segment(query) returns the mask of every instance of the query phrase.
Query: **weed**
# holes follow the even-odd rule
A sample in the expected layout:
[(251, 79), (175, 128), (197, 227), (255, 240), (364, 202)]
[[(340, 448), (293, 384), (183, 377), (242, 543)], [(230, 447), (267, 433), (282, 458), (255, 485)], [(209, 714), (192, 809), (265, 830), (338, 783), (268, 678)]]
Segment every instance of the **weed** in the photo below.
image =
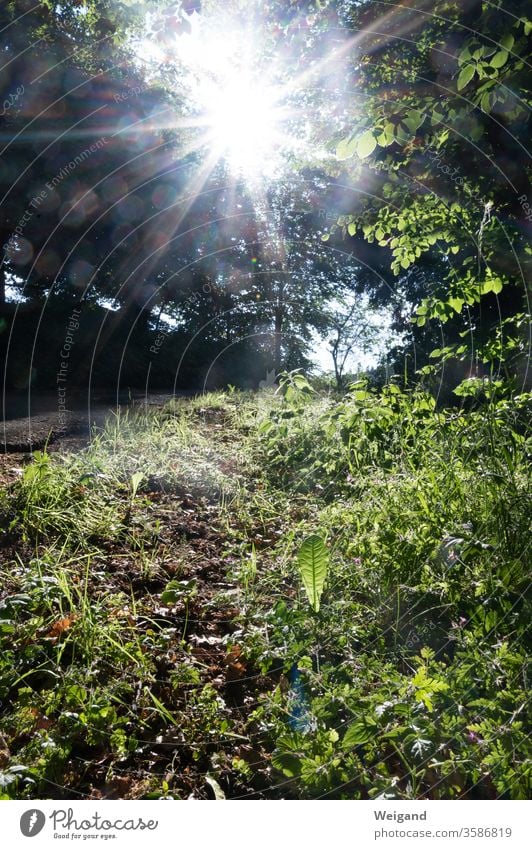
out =
[(389, 385), (379, 394), (360, 381), (341, 397), (323, 396), (298, 372), (279, 377), (279, 391), (246, 395), (234, 391), (170, 403), (160, 409), (114, 416), (83, 451), (61, 456), (38, 452), (19, 480), (2, 495), (0, 510), (7, 535), (0, 573), (0, 792), (4, 798), (37, 798), (43, 794), (166, 798), (257, 795), (293, 798), (525, 798), (531, 789), (528, 763), (526, 634), (529, 617), (527, 557), (530, 502), (528, 416), (530, 396), (511, 397), (502, 390), (471, 410), (439, 410), (430, 395)]

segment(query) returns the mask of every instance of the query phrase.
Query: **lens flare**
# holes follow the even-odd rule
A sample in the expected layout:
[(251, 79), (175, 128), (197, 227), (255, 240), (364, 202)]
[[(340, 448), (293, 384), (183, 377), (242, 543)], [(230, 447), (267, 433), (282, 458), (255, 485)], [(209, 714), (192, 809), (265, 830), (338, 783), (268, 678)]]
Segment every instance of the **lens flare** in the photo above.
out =
[(262, 174), (270, 174), (276, 167), (277, 155), (283, 143), (281, 127), (282, 113), (276, 102), (276, 93), (274, 89), (256, 83), (248, 76), (243, 75), (241, 79), (228, 81), (225, 85), (215, 86), (205, 101), (205, 109), (204, 116), (208, 131), (208, 143), (214, 150), (218, 156), (226, 160), (232, 172), (250, 178)]
[[(182, 93), (185, 110), (179, 124), (195, 127), (199, 132), (198, 146), (207, 150), (210, 161), (224, 161), (232, 174), (251, 182), (264, 177), (271, 178), (279, 173), (286, 153), (297, 146), (289, 125), (295, 114), (288, 104), (290, 91), (283, 82), (283, 70), (272, 57), (266, 62), (260, 33), (256, 28), (239, 25), (229, 20), (193, 15), (190, 20), (190, 30), (177, 36), (164, 46), (164, 60), (159, 56), (159, 64), (176, 67), (176, 89)], [(149, 66), (159, 48), (146, 38), (137, 47), (138, 56)]]

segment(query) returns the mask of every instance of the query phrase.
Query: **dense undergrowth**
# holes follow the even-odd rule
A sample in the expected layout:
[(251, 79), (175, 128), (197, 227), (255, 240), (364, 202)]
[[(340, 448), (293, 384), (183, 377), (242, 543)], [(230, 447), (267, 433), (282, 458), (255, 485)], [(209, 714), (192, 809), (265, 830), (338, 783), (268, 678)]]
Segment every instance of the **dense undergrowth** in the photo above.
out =
[[(185, 798), (242, 797), (277, 798), (522, 798), (529, 795), (526, 629), (529, 618), (527, 556), (530, 510), (526, 421), (531, 396), (490, 398), (471, 410), (438, 410), (431, 396), (390, 385), (378, 395), (359, 383), (342, 399), (315, 393), (301, 375), (286, 376), (278, 393), (220, 394), (170, 404), (161, 410), (116, 418), (83, 450), (62, 456), (39, 453), (1, 497), (2, 525), (0, 627), (0, 776), (3, 798)], [(318, 535), (327, 547), (329, 564), (319, 611), (311, 608), (298, 570), (298, 551), (309, 534)]]

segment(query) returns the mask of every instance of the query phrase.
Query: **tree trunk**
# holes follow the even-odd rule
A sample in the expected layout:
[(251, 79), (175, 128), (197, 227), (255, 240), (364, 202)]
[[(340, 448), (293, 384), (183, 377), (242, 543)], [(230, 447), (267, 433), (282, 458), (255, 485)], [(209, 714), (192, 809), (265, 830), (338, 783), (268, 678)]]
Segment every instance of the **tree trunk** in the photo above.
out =
[(276, 376), (282, 370), (282, 359), (281, 354), (284, 311), (284, 285), (281, 281), (277, 286), (276, 304), (274, 314), (274, 369)]
[(281, 307), (277, 307), (275, 311), (274, 347), (274, 369), (276, 376), (281, 370), (281, 342), (283, 318)]
[(6, 229), (2, 227), (0, 230), (0, 309), (6, 302), (6, 269), (5, 254), (6, 246), (12, 234), (11, 229)]
[(4, 263), (2, 261), (2, 265), (0, 267), (0, 311), (1, 311), (6, 302), (6, 272)]

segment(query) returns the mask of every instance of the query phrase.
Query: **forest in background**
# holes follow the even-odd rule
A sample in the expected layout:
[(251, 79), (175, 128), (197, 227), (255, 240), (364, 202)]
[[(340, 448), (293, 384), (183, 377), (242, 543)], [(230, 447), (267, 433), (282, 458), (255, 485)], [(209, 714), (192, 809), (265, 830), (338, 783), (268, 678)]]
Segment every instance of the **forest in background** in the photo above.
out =
[[(7, 389), (54, 387), (72, 308), (81, 309), (69, 363), (70, 385), (177, 389), (232, 385), (255, 389), (268, 372), (311, 366), (309, 351), (316, 336), (343, 346), (354, 339), (371, 346), (367, 309), (388, 311), (391, 332), (380, 348), (388, 370), (445, 392), (447, 401), (463, 379), (500, 375), (526, 387), (530, 339), (526, 277), (530, 264), (529, 66), (530, 30), (524, 3), (445, 2), (426, 4), (275, 2), (260, 6), (235, 2), (226, 7), (234, 27), (258, 32), (257, 64), (281, 55), (280, 84), (297, 107), (287, 119), (287, 133), (306, 141), (287, 152), (285, 166), (262, 186), (260, 203), (242, 175), (230, 173), (221, 161), (205, 168), (205, 142), (194, 123), (183, 62), (176, 46), (205, 17), (216, 15), (217, 3), (158, 3), (156, 11), (142, 3), (101, 0), (63, 4), (9, 0), (0, 11), (3, 107), (2, 111), (0, 337)], [(158, 44), (158, 55), (143, 59), (145, 41)], [(292, 77), (303, 81), (290, 89)]]
[[(58, 428), (52, 416), (21, 419), (29, 436), (10, 443), (6, 421), (0, 467), (0, 800), (160, 799), (525, 800), (531, 795), (530, 648), (530, 268), (530, 21), (527, 2), (474, 0), (195, 2), (6, 0), (0, 10), (0, 142), (1, 235), (0, 338), (5, 393), (29, 403), (38, 393), (57, 392)], [(117, 404), (89, 433), (71, 428), (61, 417), (76, 398), (91, 401), (98, 390), (113, 390)], [(330, 349), (332, 371), (316, 375), (316, 339)], [(484, 826), (481, 840), (513, 836)], [(376, 365), (356, 366), (366, 353)]]

